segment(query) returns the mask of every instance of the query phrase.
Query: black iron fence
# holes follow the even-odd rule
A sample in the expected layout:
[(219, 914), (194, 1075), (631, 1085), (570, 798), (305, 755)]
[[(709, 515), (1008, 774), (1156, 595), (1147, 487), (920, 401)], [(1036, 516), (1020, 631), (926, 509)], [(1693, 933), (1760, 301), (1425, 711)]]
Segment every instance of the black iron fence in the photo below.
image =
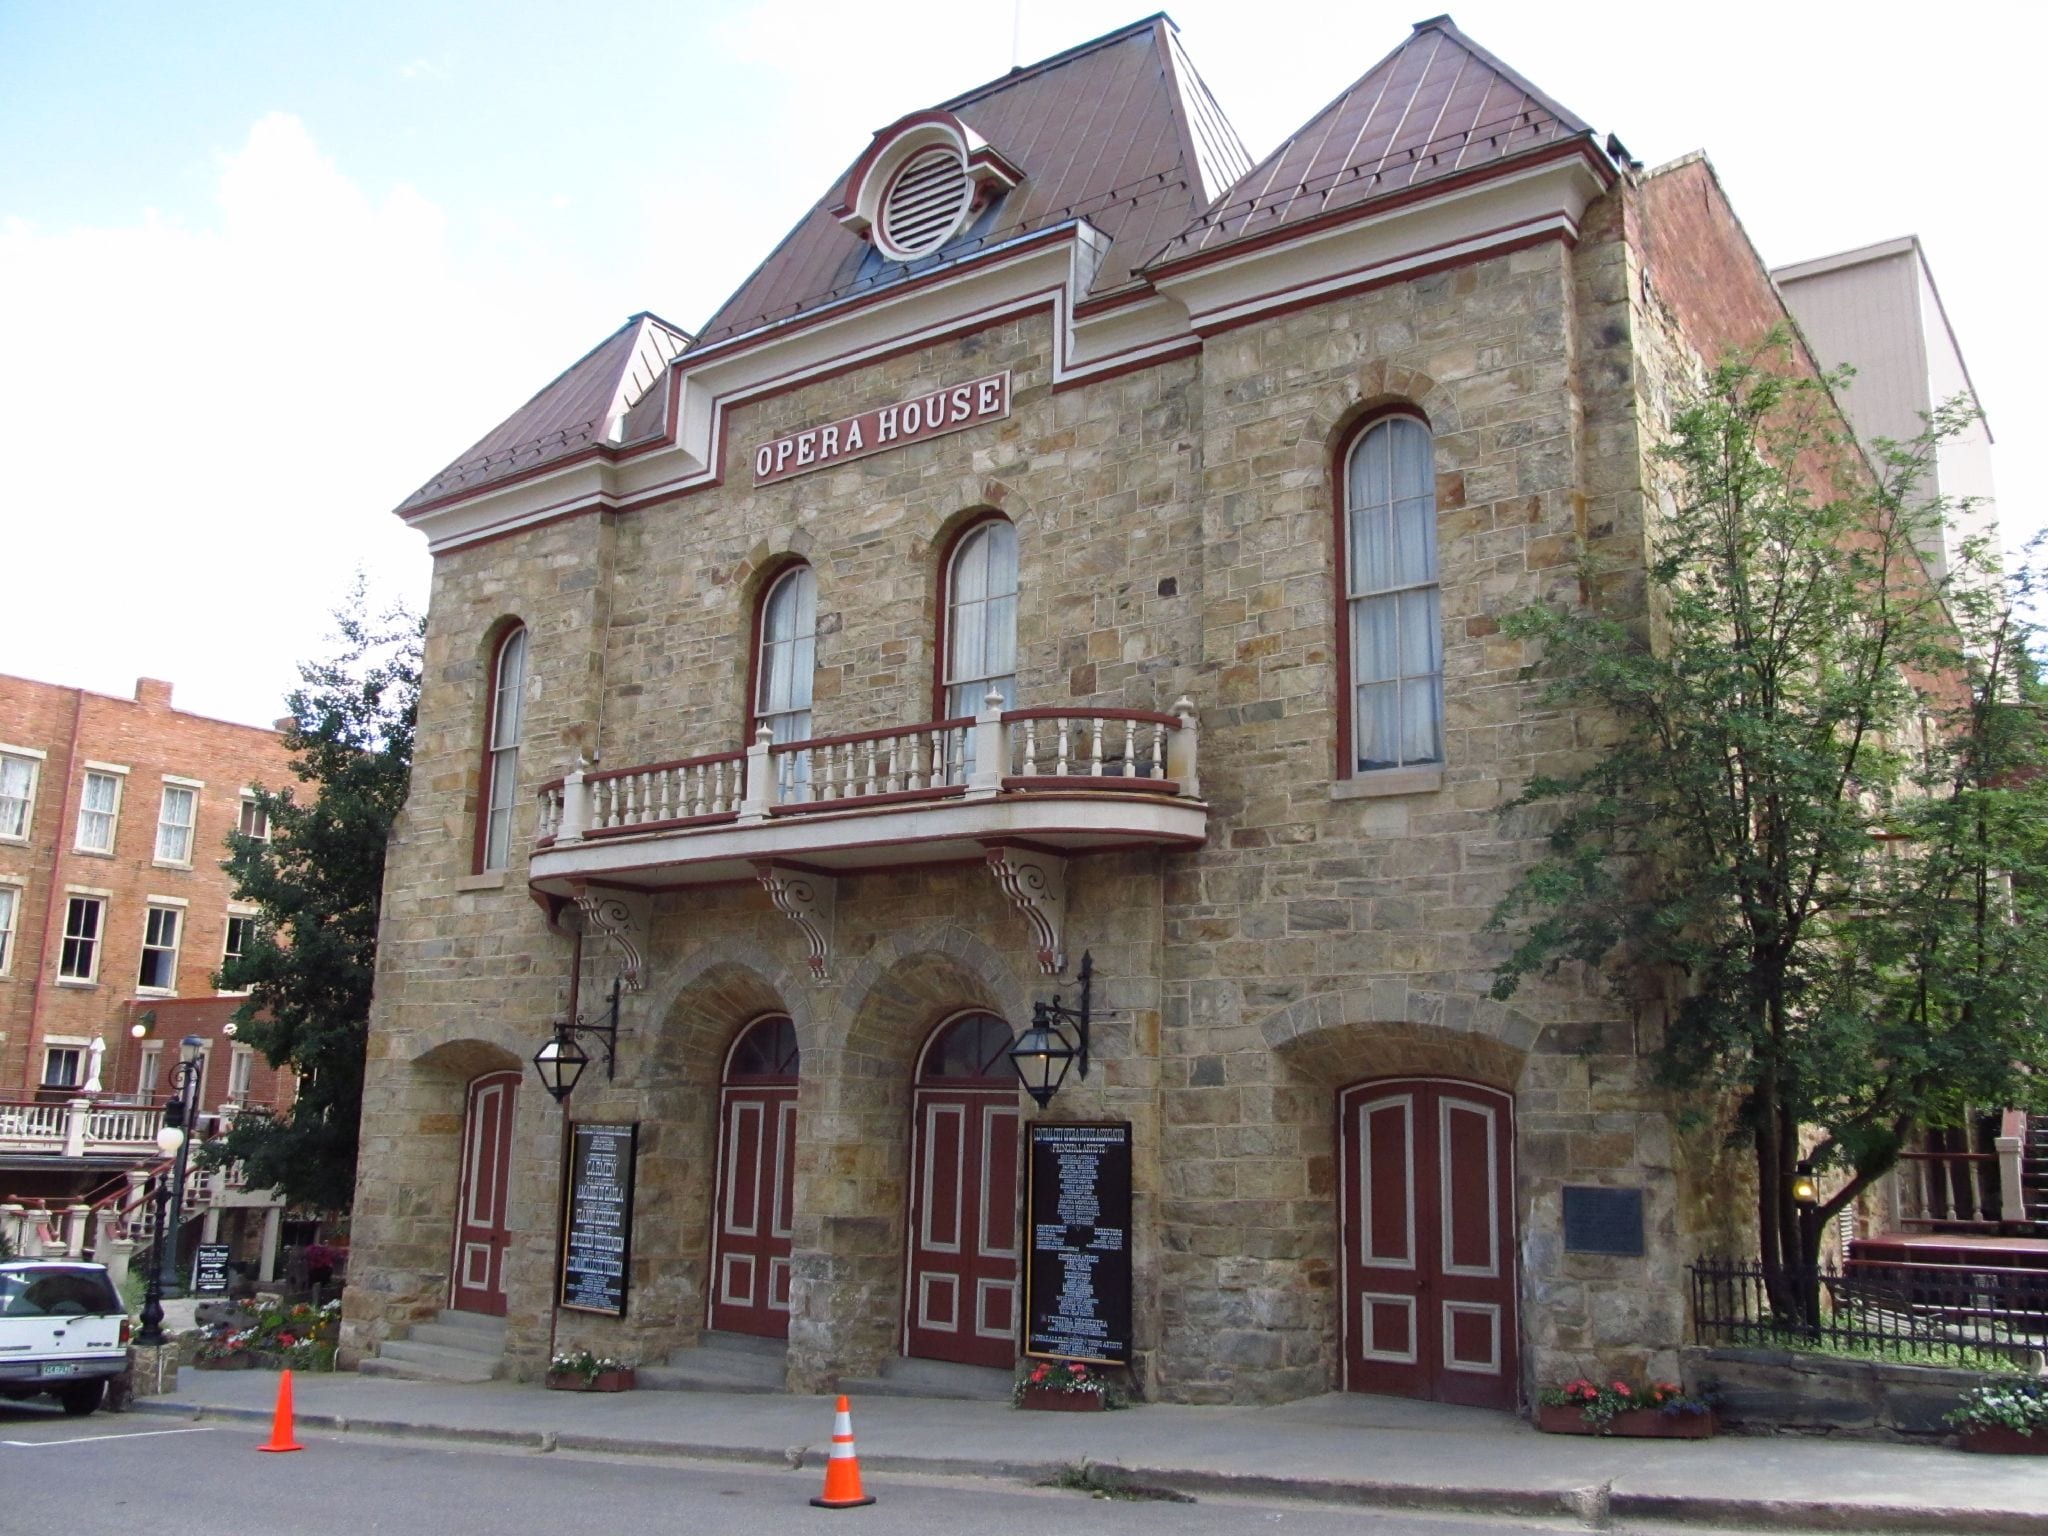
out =
[[(1788, 1268), (1785, 1281), (1791, 1297), (1806, 1304), (1789, 1317), (1774, 1310), (1764, 1271), (1757, 1263), (1708, 1258), (1691, 1266), (1695, 1342), (1705, 1345), (1769, 1348), (1803, 1345), (1929, 1363), (1975, 1364), (1985, 1354), (2008, 1355), (2019, 1349), (2048, 1349), (2048, 1271), (1975, 1270), (1959, 1266), (1852, 1260), (1846, 1267)], [(1795, 1315), (1801, 1309), (1810, 1315), (1803, 1323)]]

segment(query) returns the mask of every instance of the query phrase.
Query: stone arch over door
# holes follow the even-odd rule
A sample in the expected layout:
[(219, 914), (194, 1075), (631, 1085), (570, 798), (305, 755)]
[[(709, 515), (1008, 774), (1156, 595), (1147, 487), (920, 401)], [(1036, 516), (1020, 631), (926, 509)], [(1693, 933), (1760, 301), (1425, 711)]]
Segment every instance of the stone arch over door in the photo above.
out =
[(899, 1349), (907, 1211), (912, 1079), (919, 1054), (936, 1025), (963, 1011), (982, 1010), (1013, 1024), (1029, 1013), (1029, 993), (1021, 977), (997, 951), (957, 924), (934, 924), (879, 940), (843, 986), (845, 1033), (829, 1032), (817, 1049), (804, 1040), (804, 1086), (800, 1103), (790, 1352), (792, 1386), (820, 1390), (839, 1375), (870, 1373)]
[(773, 955), (756, 946), (725, 942), (706, 946), (667, 970), (644, 1015), (651, 1021), (642, 1039), (630, 1047), (638, 1056), (640, 1138), (633, 1254), (634, 1307), (627, 1320), (647, 1359), (694, 1344), (708, 1306), (718, 1145), (720, 1082), (728, 1051), (745, 1024), (768, 1015), (790, 1018), (807, 1064), (814, 1032), (810, 997)]

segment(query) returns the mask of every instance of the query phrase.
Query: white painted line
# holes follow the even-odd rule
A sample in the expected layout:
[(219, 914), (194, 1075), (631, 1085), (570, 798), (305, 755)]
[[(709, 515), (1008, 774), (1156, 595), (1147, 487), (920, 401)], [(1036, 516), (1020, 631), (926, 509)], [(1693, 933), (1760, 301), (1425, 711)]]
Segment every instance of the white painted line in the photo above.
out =
[(211, 1425), (193, 1428), (158, 1431), (121, 1433), (80, 1437), (62, 1440), (40, 1441), (0, 1440), (0, 1446), (27, 1448), (81, 1444), (131, 1438), (146, 1438), (171, 1435), (215, 1432)]

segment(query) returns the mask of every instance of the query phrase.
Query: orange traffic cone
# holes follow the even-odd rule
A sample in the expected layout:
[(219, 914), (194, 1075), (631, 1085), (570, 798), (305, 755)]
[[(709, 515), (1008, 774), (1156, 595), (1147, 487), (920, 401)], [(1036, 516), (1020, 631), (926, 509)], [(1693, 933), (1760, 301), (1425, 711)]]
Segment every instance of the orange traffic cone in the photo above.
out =
[(292, 1378), (290, 1369), (285, 1369), (281, 1375), (271, 1441), (256, 1448), (264, 1452), (296, 1452), (304, 1448), (294, 1439)]
[(841, 1395), (837, 1400), (831, 1451), (828, 1459), (823, 1494), (809, 1501), (813, 1506), (831, 1509), (851, 1508), (874, 1504), (875, 1499), (862, 1493), (858, 1461), (851, 1425), (848, 1397)]

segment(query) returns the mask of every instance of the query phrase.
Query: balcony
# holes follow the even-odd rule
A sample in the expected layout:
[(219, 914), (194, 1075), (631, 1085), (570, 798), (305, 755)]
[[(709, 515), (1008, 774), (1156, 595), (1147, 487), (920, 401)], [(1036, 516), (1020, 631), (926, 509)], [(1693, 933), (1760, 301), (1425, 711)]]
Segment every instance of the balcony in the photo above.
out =
[(80, 1097), (57, 1103), (0, 1101), (0, 1155), (28, 1154), (70, 1158), (127, 1158), (155, 1154), (155, 1138), (163, 1117), (160, 1106), (125, 1106)]
[(993, 694), (984, 713), (890, 729), (776, 744), (764, 727), (750, 748), (599, 772), (576, 772), (541, 787), (537, 840), (528, 871), (532, 889), (556, 903), (576, 900), (592, 915), (591, 890), (628, 893), (756, 879), (812, 939), (812, 969), (821, 977), (829, 940), (831, 877), (868, 870), (950, 862), (986, 862), (1011, 900), (1031, 916), (1046, 968), (1058, 969), (1066, 858), (1095, 851), (1199, 847), (1206, 839), (1207, 806), (1200, 800), (1197, 718), (1185, 699), (1170, 713), (1109, 709), (1028, 708), (1004, 711)]

